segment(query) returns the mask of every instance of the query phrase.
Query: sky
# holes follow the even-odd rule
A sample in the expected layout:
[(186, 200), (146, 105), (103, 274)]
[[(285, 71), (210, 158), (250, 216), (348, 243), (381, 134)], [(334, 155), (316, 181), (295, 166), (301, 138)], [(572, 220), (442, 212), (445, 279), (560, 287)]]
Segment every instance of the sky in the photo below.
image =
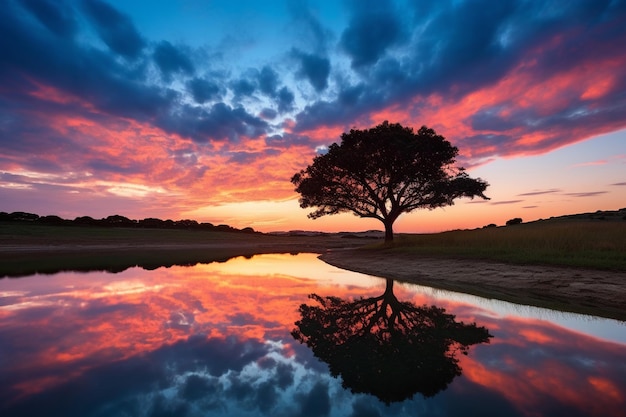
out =
[(0, 212), (22, 211), (71, 219), (86, 215), (99, 219), (116, 213), (130, 218), (189, 219), (263, 231), (292, 230), (348, 231), (382, 229), (382, 223), (345, 214), (310, 220), (289, 179), (350, 129), (368, 129), (386, 120), (416, 129), (427, 125), (460, 149), (456, 163), (489, 183), (488, 201), (460, 199), (452, 207), (415, 211), (397, 219), (395, 232), (431, 232), (504, 223), (515, 216), (527, 221), (554, 216), (626, 207), (626, 0), (423, 1), (315, 0), (171, 0), (5, 0), (0, 11)]

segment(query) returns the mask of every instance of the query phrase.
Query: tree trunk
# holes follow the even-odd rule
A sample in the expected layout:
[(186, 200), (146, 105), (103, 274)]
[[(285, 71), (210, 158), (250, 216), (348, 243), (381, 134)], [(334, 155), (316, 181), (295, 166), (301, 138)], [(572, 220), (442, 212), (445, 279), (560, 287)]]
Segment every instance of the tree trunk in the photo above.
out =
[(393, 296), (393, 288), (394, 280), (389, 278), (387, 278), (386, 281), (386, 287), (385, 291), (384, 296)]
[(393, 241), (393, 221), (392, 221), (387, 220), (383, 222), (385, 227), (385, 242), (388, 243)]

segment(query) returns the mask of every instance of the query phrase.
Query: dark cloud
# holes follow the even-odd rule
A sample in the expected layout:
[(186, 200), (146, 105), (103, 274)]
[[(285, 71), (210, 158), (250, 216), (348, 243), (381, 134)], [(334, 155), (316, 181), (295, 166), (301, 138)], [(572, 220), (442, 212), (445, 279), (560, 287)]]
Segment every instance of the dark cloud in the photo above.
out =
[(127, 58), (137, 58), (146, 44), (144, 40), (135, 27), (131, 19), (103, 1), (97, 0), (83, 0), (83, 6), (86, 13), (93, 23), (97, 32), (104, 43), (114, 52)]
[(504, 201), (497, 201), (491, 202), (488, 204), (495, 205), (503, 205), (514, 204), (519, 203), (525, 201), (523, 200), (508, 200)]
[(281, 149), (296, 145), (297, 146), (311, 147), (312, 148), (317, 145), (310, 137), (303, 135), (285, 133), (281, 135), (273, 135), (265, 137), (265, 143), (269, 146), (273, 148), (277, 148)]
[[(343, 35), (347, 40), (352, 36), (359, 40), (353, 48), (353, 64), (368, 62), (369, 71), (360, 73), (360, 81), (340, 81), (335, 97), (309, 103), (296, 117), (299, 130), (308, 130), (321, 125), (340, 126), (392, 105), (399, 106), (420, 97), (435, 93), (451, 100), (496, 83), (523, 62), (533, 62), (524, 70), (524, 75), (539, 82), (563, 72), (624, 55), (616, 46), (626, 41), (626, 28), (620, 24), (626, 17), (625, 2), (606, 1), (570, 3), (565, 7), (555, 8), (542, 2), (501, 2), (495, 5), (486, 0), (475, 2), (443, 2), (426, 6), (421, 2), (412, 3), (416, 9), (411, 26), (402, 28), (403, 19), (390, 8), (385, 13), (400, 29), (394, 41), (366, 42), (367, 37), (356, 34), (366, 31), (364, 23), (370, 17), (364, 12), (356, 12), (350, 26)], [(622, 92), (626, 89), (626, 73), (615, 73), (613, 88), (606, 96), (587, 102), (576, 93), (561, 100), (566, 106), (547, 113), (534, 106), (520, 108), (515, 96), (496, 107), (481, 109), (465, 121), (474, 129), (491, 132), (486, 136), (476, 136), (465, 139), (495, 144), (498, 154), (505, 155), (530, 148), (516, 144), (515, 139), (503, 133), (514, 128), (522, 128), (524, 133), (550, 131), (555, 133), (552, 137), (533, 145), (533, 152), (569, 144), (572, 128), (593, 133), (623, 126), (619, 113), (626, 111), (626, 100)], [(397, 49), (393, 56), (384, 53), (384, 46)], [(411, 29), (410, 41), (403, 33)]]
[[(261, 137), (275, 128), (266, 122), (289, 114), (295, 122), (288, 135), (268, 140), (283, 147), (304, 142), (296, 133), (328, 126), (346, 128), (371, 122), (370, 115), (388, 108), (408, 109), (408, 117), (420, 115), (420, 99), (435, 95), (450, 103), (484, 87), (495, 85), (523, 65), (523, 76), (536, 83), (597, 63), (618, 62), (624, 55), (621, 45), (626, 43), (626, 2), (606, 0), (570, 2), (558, 5), (539, 1), (502, 2), (480, 1), (407, 2), (406, 7), (372, 1), (347, 0), (348, 26), (329, 29), (322, 24), (314, 2), (292, 0), (287, 3), (291, 18), (290, 34), (299, 34), (280, 52), (294, 73), (285, 75), (282, 71), (287, 65), (264, 64), (241, 73), (198, 73), (219, 50), (207, 54), (170, 39), (155, 43), (146, 41), (130, 17), (102, 0), (61, 1), (43, 0), (14, 0), (0, 8), (0, 48), (3, 54), (0, 66), (0, 144), (4, 154), (32, 154), (72, 148), (72, 140), (47, 129), (45, 120), (36, 121), (37, 115), (66, 114), (106, 124), (109, 116), (150, 124), (194, 141), (236, 140), (243, 136)], [(518, 97), (482, 108), (460, 121), (478, 132), (458, 140), (473, 147), (472, 157), (512, 154), (516, 152), (538, 152), (571, 143), (573, 130), (578, 139), (624, 126), (626, 72), (615, 70), (608, 89), (597, 97), (571, 92), (551, 108), (548, 95), (541, 106), (519, 106)], [(533, 144), (520, 143), (517, 138), (539, 132), (550, 132), (550, 137)], [(48, 164), (47, 169), (61, 169), (54, 161), (33, 157), (24, 164)], [(310, 83), (312, 91), (287, 84), (293, 77)], [(339, 49), (348, 55), (352, 68), (336, 60)], [(49, 94), (48, 88), (61, 97), (55, 104), (39, 90)], [(92, 30), (103, 41), (90, 44)], [(163, 77), (154, 77), (152, 71), (156, 67)], [(252, 110), (254, 104), (266, 108)]]
[(21, 3), (49, 30), (53, 33), (61, 37), (72, 37), (76, 32), (78, 26), (75, 17), (73, 9), (62, 0), (21, 0)]
[(265, 65), (258, 74), (258, 84), (261, 92), (271, 97), (275, 97), (279, 84), (279, 76), (277, 72), (273, 69)]
[(517, 195), (520, 196), (531, 196), (548, 194), (552, 194), (561, 192), (563, 190), (557, 189), (549, 189), (547, 190), (540, 190), (519, 194)]
[(280, 154), (280, 151), (272, 149), (268, 149), (262, 152), (251, 152), (247, 151), (237, 152), (232, 152), (228, 162), (237, 164), (244, 165), (250, 164), (257, 160), (261, 158), (266, 157), (276, 156)]
[(263, 382), (257, 387), (256, 392), (256, 396), (255, 401), (258, 406), (259, 410), (264, 414), (271, 415), (271, 411), (277, 403), (280, 397), (275, 385), (274, 385), (273, 381), (269, 380)]
[(242, 78), (232, 82), (231, 87), (236, 97), (251, 96), (254, 92), (256, 90), (257, 86), (256, 82), (246, 78)]
[(284, 390), (288, 387), (292, 385), (294, 381), (294, 377), (295, 369), (290, 364), (284, 363), (279, 363), (276, 367), (276, 383), (278, 387)]
[(518, 145), (516, 141), (517, 138), (512, 135), (502, 134), (495, 134), (487, 133), (463, 137), (453, 138), (453, 142), (460, 145), (461, 150), (465, 149), (466, 146), (470, 148), (472, 158), (485, 158), (495, 155), (506, 155), (514, 151)]
[(255, 390), (250, 381), (241, 380), (236, 374), (232, 373), (228, 377), (229, 384), (230, 386), (226, 389), (225, 393), (231, 401), (235, 400), (239, 403), (247, 404), (246, 408), (252, 408), (250, 403), (253, 402), (253, 398), (255, 394)]
[(399, 17), (394, 11), (389, 9), (389, 5), (373, 1), (354, 2), (354, 14), (348, 26), (341, 35), (340, 46), (348, 55), (351, 59), (353, 68), (357, 68), (374, 64), (384, 55), (388, 48), (403, 40), (402, 27)]
[(574, 197), (578, 197), (582, 198), (589, 197), (593, 197), (609, 193), (606, 191), (590, 191), (588, 192), (564, 193), (566, 194), (563, 195)]
[(352, 107), (356, 105), (360, 101), (362, 97), (365, 97), (366, 91), (366, 86), (363, 84), (358, 84), (356, 85), (348, 86), (339, 92), (338, 97), (338, 101), (341, 105), (346, 106)]
[(459, 84), (471, 84), (473, 88), (501, 77), (513, 62), (511, 53), (503, 47), (500, 38), (509, 18), (513, 16), (517, 6), (515, 2), (499, 2), (495, 4), (487, 0), (457, 3), (453, 6), (442, 8), (431, 14), (422, 16), (418, 26), (423, 29), (413, 46), (415, 48), (411, 67), (421, 69), (419, 79), (420, 86), (426, 91), (432, 88), (449, 90), (453, 86), (458, 89)]
[(405, 88), (408, 81), (409, 75), (406, 70), (397, 59), (391, 57), (387, 57), (380, 60), (377, 65), (373, 68), (371, 82), (382, 92), (392, 97), (396, 94), (400, 93), (400, 89)]
[(144, 167), (129, 163), (125, 161), (123, 166), (118, 159), (109, 158), (108, 160), (103, 158), (99, 156), (95, 156), (85, 161), (85, 167), (96, 172), (111, 173), (130, 174), (142, 172), (142, 170)]
[(506, 131), (519, 126), (518, 121), (513, 120), (509, 117), (504, 117), (500, 114), (504, 109), (500, 107), (484, 109), (473, 114), (469, 119), (470, 126), (475, 130)]
[(288, 9), (293, 17), (296, 35), (296, 39), (308, 48), (312, 48), (316, 53), (323, 54), (327, 52), (329, 43), (333, 37), (332, 31), (324, 27), (309, 6), (308, 0), (288, 0)]
[(194, 78), (187, 83), (187, 87), (191, 93), (195, 101), (200, 104), (220, 99), (222, 95), (222, 87), (217, 83), (201, 78)]
[(187, 403), (174, 400), (173, 401), (163, 395), (156, 395), (153, 399), (147, 415), (150, 417), (186, 417), (191, 409)]
[(328, 384), (320, 381), (316, 383), (308, 393), (301, 398), (300, 403), (301, 411), (299, 415), (306, 417), (319, 417), (328, 416), (330, 412), (330, 399), (328, 391)]
[(354, 402), (353, 407), (353, 412), (351, 417), (383, 417), (383, 415), (376, 407), (375, 403), (369, 399), (365, 398), (362, 398)]
[(218, 379), (214, 377), (210, 377), (193, 374), (188, 376), (183, 385), (180, 393), (183, 398), (188, 401), (192, 401), (214, 397), (219, 392), (220, 388)]
[[(12, 99), (10, 106), (21, 106), (24, 100), (30, 101), (29, 110), (50, 104), (28, 94), (37, 90), (39, 85), (51, 86), (58, 90), (60, 94), (70, 95), (92, 103), (95, 107), (111, 114), (143, 120), (147, 118), (152, 119), (176, 101), (177, 94), (168, 89), (146, 84), (141, 70), (124, 66), (108, 53), (63, 39), (42, 35), (37, 31), (32, 31), (27, 23), (21, 21), (20, 15), (8, 13), (13, 10), (9, 7), (0, 12), (0, 47), (4, 52), (4, 63), (0, 68), (0, 80), (3, 84), (10, 82), (20, 100)], [(74, 107), (73, 112), (88, 113), (89, 109)]]
[(381, 103), (382, 98), (367, 90), (367, 86), (363, 83), (353, 85), (346, 85), (339, 91), (335, 100), (331, 101), (321, 100), (308, 105), (299, 113), (296, 116), (296, 126), (294, 130), (297, 132), (310, 130), (320, 126), (335, 125), (351, 126), (354, 122), (371, 109), (379, 107)]
[(236, 96), (251, 96), (258, 87), (259, 92), (272, 100), (276, 105), (279, 113), (287, 112), (292, 110), (294, 105), (295, 96), (291, 90), (285, 86), (281, 86), (280, 76), (274, 69), (268, 66), (264, 66), (261, 71), (249, 70), (250, 78), (243, 78), (237, 81), (233, 85), (233, 90)]
[(276, 110), (269, 108), (265, 108), (260, 112), (259, 117), (260, 117), (265, 120), (270, 120), (274, 119), (278, 116), (278, 112)]
[(190, 59), (181, 49), (176, 47), (167, 41), (162, 41), (154, 48), (153, 57), (155, 62), (161, 71), (165, 79), (169, 79), (175, 73), (181, 73), (189, 75), (194, 74), (194, 66)]
[(620, 182), (618, 183), (614, 183), (610, 185), (614, 186), (626, 186), (626, 182)]
[(255, 318), (252, 314), (248, 313), (241, 312), (233, 315), (227, 315), (226, 317), (228, 321), (234, 325), (238, 326), (242, 326), (248, 324), (250, 324), (255, 322)]
[[(49, 390), (35, 394), (26, 398), (22, 397), (17, 401), (7, 402), (1, 407), (3, 414), (9, 416), (28, 415), (33, 416), (54, 414), (70, 417), (74, 416), (89, 415), (94, 408), (118, 398), (124, 398), (131, 394), (145, 393), (151, 391), (154, 381), (166, 381), (165, 376), (160, 368), (151, 366), (150, 360), (140, 357), (134, 357), (127, 360), (96, 367), (77, 378), (56, 386)], [(90, 381), (98, 381), (100, 388), (106, 385), (107, 389), (93, 389), (93, 385)], [(60, 397), (66, 401), (59, 401)]]
[(331, 68), (330, 61), (327, 57), (320, 56), (312, 54), (308, 54), (298, 50), (292, 50), (292, 54), (299, 62), (299, 75), (307, 79), (316, 91), (320, 92), (326, 89), (328, 85), (328, 80)]
[(240, 136), (258, 137), (264, 133), (268, 127), (265, 121), (248, 113), (243, 107), (232, 107), (220, 102), (215, 104), (209, 109), (187, 106), (183, 106), (174, 114), (159, 121), (159, 125), (168, 132), (179, 133), (196, 141), (203, 142), (210, 140), (239, 140)]
[(260, 342), (253, 340), (240, 340), (235, 337), (219, 338), (208, 338), (200, 334), (191, 336), (187, 340), (179, 342), (155, 352), (154, 359), (161, 363), (174, 365), (178, 372), (192, 371), (203, 367), (213, 376), (218, 377), (232, 370), (238, 372), (242, 370), (244, 366), (259, 359), (267, 353), (268, 347)]
[(295, 96), (293, 92), (287, 87), (282, 85), (278, 72), (269, 66), (265, 66), (259, 71), (252, 69), (248, 70), (242, 77), (236, 80), (231, 83), (231, 88), (235, 96), (235, 100), (240, 101), (247, 97), (254, 97), (257, 99), (262, 95), (270, 99), (276, 106), (277, 113), (273, 117), (269, 117), (267, 112), (264, 113), (263, 118), (274, 118), (277, 114), (288, 112), (294, 108)]
[(294, 96), (293, 92), (286, 87), (282, 87), (277, 93), (275, 99), (277, 103), (279, 113), (284, 113), (292, 110), (294, 107), (295, 96)]

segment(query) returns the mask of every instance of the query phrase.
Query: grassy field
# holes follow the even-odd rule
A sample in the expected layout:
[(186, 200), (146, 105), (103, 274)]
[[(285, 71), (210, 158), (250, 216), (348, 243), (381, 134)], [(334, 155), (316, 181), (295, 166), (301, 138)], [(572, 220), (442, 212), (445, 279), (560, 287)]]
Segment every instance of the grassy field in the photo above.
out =
[[(400, 235), (389, 250), (424, 255), (503, 261), (521, 264), (538, 264), (581, 267), (626, 271), (626, 221), (614, 222), (590, 221), (562, 221), (554, 222), (546, 221), (502, 227), (418, 235)], [(383, 245), (373, 245), (379, 247)]]
[(199, 244), (218, 241), (230, 241), (234, 242), (253, 241), (258, 238), (259, 234), (233, 233), (226, 232), (176, 229), (164, 229), (80, 226), (63, 226), (0, 222), (0, 245), (75, 245), (146, 244)]
[[(159, 266), (224, 260), (234, 256), (249, 256), (259, 253), (313, 252), (322, 253), (327, 249), (363, 246), (372, 241), (365, 239), (347, 239), (339, 235), (287, 237), (248, 233), (170, 229), (152, 229), (61, 226), (7, 223), (0, 222), (0, 275), (15, 276), (38, 272), (50, 273), (61, 270), (121, 270), (136, 265), (150, 268)], [(621, 271), (626, 271), (626, 221), (546, 221), (502, 227), (428, 234), (399, 234), (392, 246), (379, 243), (367, 245), (369, 249), (420, 255), (509, 262), (519, 264), (570, 266)]]
[(0, 222), (0, 276), (22, 276), (38, 273), (52, 273), (68, 270), (81, 271), (102, 270), (116, 272), (135, 266), (151, 269), (161, 266), (186, 265), (224, 261), (235, 256), (250, 256), (263, 253), (287, 253), (306, 252), (323, 253), (327, 248), (357, 246), (362, 245), (362, 239), (345, 239), (335, 235), (306, 237), (275, 236), (251, 233), (174, 229), (155, 229), (73, 226), (59, 226)]

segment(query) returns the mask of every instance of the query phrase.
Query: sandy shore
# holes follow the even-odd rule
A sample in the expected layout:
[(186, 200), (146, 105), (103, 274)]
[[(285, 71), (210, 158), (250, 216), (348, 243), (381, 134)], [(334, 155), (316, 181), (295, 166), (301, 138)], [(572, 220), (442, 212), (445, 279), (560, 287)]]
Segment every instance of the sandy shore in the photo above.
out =
[(390, 254), (385, 252), (366, 250), (345, 249), (328, 251), (319, 257), (331, 265), (361, 273), (404, 281), (437, 288), (450, 290), (522, 304), (592, 315), (626, 321), (626, 273), (583, 269), (542, 266), (524, 266), (501, 263), (466, 260), (425, 258), (407, 254)]

